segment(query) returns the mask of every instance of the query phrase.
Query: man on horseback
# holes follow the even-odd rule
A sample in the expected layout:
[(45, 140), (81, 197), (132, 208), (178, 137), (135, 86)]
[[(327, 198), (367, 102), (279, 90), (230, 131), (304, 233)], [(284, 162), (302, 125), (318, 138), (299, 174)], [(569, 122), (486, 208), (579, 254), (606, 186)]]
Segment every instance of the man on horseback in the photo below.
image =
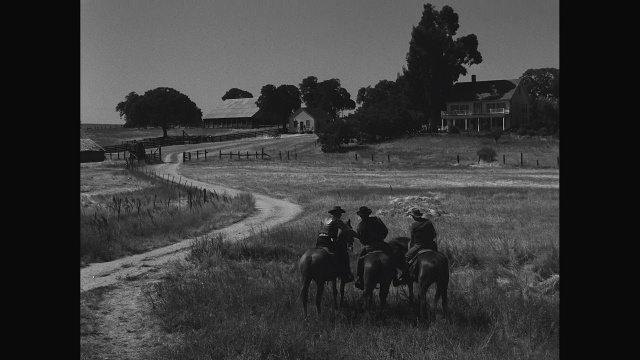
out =
[[(391, 246), (384, 240), (388, 233), (388, 229), (381, 219), (370, 215), (373, 211), (364, 205), (355, 213), (360, 216), (361, 220), (357, 227), (358, 238), (364, 246), (358, 259), (357, 268), (357, 278), (354, 286), (360, 289), (364, 289), (363, 274), (363, 257), (367, 254), (373, 251), (380, 250), (386, 253), (389, 257), (394, 265), (397, 264), (401, 257), (394, 256), (394, 252)], [(394, 277), (393, 281), (395, 286), (398, 280)]]
[[(418, 208), (413, 208), (406, 214), (412, 217), (414, 222), (410, 226), (410, 240), (408, 245), (409, 249), (405, 255), (405, 258), (408, 271), (408, 265), (414, 257), (420, 250), (429, 249), (437, 251), (437, 245), (435, 241), (437, 234), (434, 225), (429, 219), (422, 217), (423, 215)], [(404, 283), (409, 281), (409, 272), (403, 270), (403, 273), (399, 282)]]
[(346, 283), (353, 281), (354, 277), (350, 267), (347, 244), (337, 242), (338, 236), (338, 230), (347, 231), (354, 231), (340, 219), (341, 215), (346, 212), (339, 206), (335, 206), (329, 211), (330, 217), (324, 220), (316, 244), (316, 248), (325, 248), (330, 252), (334, 254), (341, 276), (341, 280)]

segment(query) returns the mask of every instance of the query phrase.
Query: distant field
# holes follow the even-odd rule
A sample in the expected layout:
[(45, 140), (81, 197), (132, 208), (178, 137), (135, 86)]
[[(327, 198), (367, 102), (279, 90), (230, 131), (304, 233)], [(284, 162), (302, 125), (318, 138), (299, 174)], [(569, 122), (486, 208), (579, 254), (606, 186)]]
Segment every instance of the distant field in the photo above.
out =
[[(101, 146), (117, 145), (123, 142), (164, 136), (161, 128), (131, 128), (113, 127), (109, 128), (107, 124), (82, 124), (81, 128), (87, 136)], [(167, 136), (182, 136), (183, 132), (190, 136), (205, 135), (221, 135), (235, 132), (256, 131), (261, 129), (202, 128), (191, 128), (178, 127), (168, 129)]]

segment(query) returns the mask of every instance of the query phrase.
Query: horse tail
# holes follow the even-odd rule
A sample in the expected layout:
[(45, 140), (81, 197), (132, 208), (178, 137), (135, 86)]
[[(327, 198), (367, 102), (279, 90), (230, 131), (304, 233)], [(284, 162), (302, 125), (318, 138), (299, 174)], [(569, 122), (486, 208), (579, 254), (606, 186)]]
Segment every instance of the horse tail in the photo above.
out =
[(298, 267), (300, 272), (301, 281), (305, 282), (304, 281), (305, 279), (311, 275), (310, 272), (312, 261), (312, 257), (308, 254), (305, 253), (300, 260), (299, 263)]

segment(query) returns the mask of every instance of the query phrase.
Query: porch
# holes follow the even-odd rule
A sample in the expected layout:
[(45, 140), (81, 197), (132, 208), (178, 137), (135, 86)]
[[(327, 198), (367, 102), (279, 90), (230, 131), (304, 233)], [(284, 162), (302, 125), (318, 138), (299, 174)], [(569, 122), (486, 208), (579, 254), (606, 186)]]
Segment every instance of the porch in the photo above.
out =
[(466, 131), (490, 131), (498, 129), (505, 130), (510, 128), (510, 113), (509, 109), (501, 108), (497, 108), (484, 111), (458, 110), (441, 112), (441, 129), (444, 130), (450, 126), (456, 126), (458, 129)]

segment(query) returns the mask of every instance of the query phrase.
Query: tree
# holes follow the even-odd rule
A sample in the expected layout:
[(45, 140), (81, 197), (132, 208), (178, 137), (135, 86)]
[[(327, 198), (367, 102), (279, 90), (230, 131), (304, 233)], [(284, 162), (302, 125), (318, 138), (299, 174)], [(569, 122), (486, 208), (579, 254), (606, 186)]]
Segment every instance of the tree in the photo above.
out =
[(321, 145), (321, 150), (324, 152), (334, 152), (340, 150), (342, 144), (347, 144), (357, 137), (358, 133), (358, 125), (355, 120), (349, 118), (345, 119), (337, 119), (323, 127), (321, 132), (318, 134)]
[(236, 88), (232, 88), (226, 92), (222, 98), (223, 101), (229, 99), (254, 98), (253, 97), (253, 96), (250, 92), (246, 91)]
[(521, 79), (525, 82), (529, 95), (532, 100), (540, 98), (559, 98), (559, 69), (553, 68), (540, 68), (538, 69), (529, 69), (522, 74)]
[(167, 130), (169, 126), (179, 125), (198, 126), (202, 124), (202, 112), (189, 97), (172, 88), (164, 87), (160, 87), (152, 90), (148, 90), (142, 97), (134, 92), (128, 94), (123, 102), (118, 103), (116, 110), (125, 120), (125, 127), (157, 126), (163, 128), (163, 137), (167, 137)]
[(310, 76), (302, 80), (300, 87), (301, 97), (306, 106), (312, 108), (319, 108), (331, 115), (333, 118), (337, 118), (338, 113), (345, 110), (355, 109), (356, 104), (351, 98), (351, 96), (347, 90), (341, 87), (340, 80), (335, 78), (319, 82), (315, 76)]
[(533, 120), (535, 128), (545, 127), (547, 130), (555, 132), (557, 129), (559, 121), (559, 69), (553, 68), (541, 68), (537, 69), (529, 69), (522, 74), (521, 79), (525, 83), (531, 102), (531, 119)]
[(288, 117), (295, 111), (300, 108), (301, 102), (300, 98), (301, 96), (299, 89), (294, 85), (281, 85), (277, 88), (273, 85), (269, 84), (262, 87), (261, 94), (256, 102), (259, 108), (264, 112), (270, 123), (281, 123), (284, 130), (288, 124)]
[(420, 22), (412, 30), (409, 51), (406, 56), (407, 66), (402, 69), (408, 83), (407, 94), (415, 109), (424, 113), (432, 128), (436, 128), (440, 118), (440, 112), (443, 107), (445, 98), (460, 75), (467, 75), (466, 66), (482, 63), (482, 57), (478, 49), (478, 41), (476, 35), (472, 34), (453, 40), (459, 27), (458, 16), (450, 6), (444, 5), (441, 11), (437, 11), (432, 4), (425, 4)]
[(379, 81), (374, 87), (359, 88), (356, 101), (362, 106), (351, 116), (359, 122), (361, 132), (368, 135), (373, 138), (377, 139), (392, 138), (410, 132), (418, 130), (421, 126), (419, 119), (411, 114), (408, 107), (409, 102), (405, 94), (406, 86), (406, 81), (402, 75), (398, 75), (397, 81), (383, 80)]

